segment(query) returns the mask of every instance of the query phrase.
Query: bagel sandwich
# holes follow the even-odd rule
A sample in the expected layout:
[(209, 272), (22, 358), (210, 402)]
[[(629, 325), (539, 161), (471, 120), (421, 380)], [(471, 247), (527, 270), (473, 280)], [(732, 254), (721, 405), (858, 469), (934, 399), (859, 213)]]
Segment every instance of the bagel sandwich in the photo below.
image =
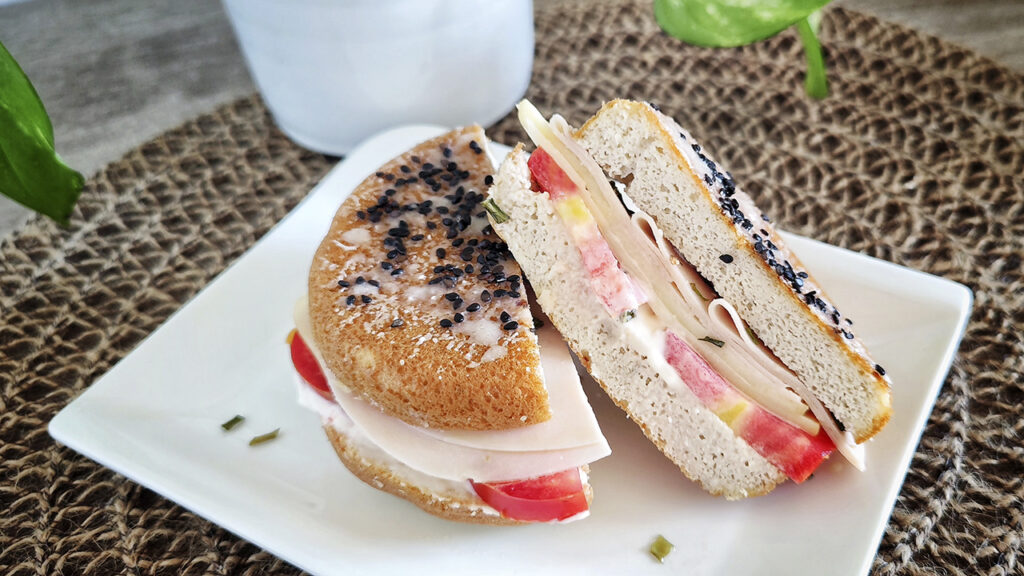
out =
[(299, 403), (319, 413), (325, 432), (341, 461), (356, 477), (373, 487), (405, 499), (435, 515), (452, 520), (489, 524), (570, 521), (587, 516), (592, 495), (587, 476), (588, 464), (611, 453), (586, 398), (567, 347), (551, 325), (535, 325), (518, 265), (490, 226), (481, 203), (492, 180), (493, 163), (487, 151), (487, 141), (481, 128), (468, 126), (422, 143), (385, 164), (361, 183), (340, 207), (313, 258), (308, 279), (308, 294), (296, 303), (289, 345), (297, 376)]
[(853, 321), (839, 312), (767, 218), (721, 166), (677, 123), (648, 103), (619, 100), (609, 102), (577, 131), (556, 114), (549, 122), (527, 100), (519, 103), (519, 120), (537, 148), (529, 154), (520, 143), (502, 164), (485, 205), (495, 231), (506, 241), (536, 292), (538, 302), (591, 374), (659, 449), (705, 490), (732, 500), (765, 494), (787, 479), (802, 483), (836, 450), (859, 469), (864, 469), (864, 443), (885, 425), (891, 414), (890, 380), (853, 332)]

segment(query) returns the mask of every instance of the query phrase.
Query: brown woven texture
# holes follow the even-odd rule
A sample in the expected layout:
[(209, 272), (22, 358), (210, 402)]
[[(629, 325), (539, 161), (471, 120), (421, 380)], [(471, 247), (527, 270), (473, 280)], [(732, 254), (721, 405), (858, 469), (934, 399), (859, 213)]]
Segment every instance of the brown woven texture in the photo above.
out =
[[(786, 229), (967, 284), (975, 291), (976, 305), (961, 350), (929, 421), (872, 568), (875, 574), (1020, 574), (1024, 497), (1024, 374), (1024, 286), (1020, 261), (1024, 248), (1024, 78), (968, 51), (901, 27), (838, 8), (828, 9), (821, 34), (827, 53), (832, 95), (820, 103), (804, 95), (801, 45), (792, 32), (742, 49), (716, 50), (688, 47), (658, 32), (647, 0), (618, 0), (598, 7), (586, 2), (553, 5), (537, 13), (537, 59), (529, 96), (544, 112), (558, 111), (577, 124), (611, 97), (651, 100), (689, 128)], [(258, 97), (233, 103), (146, 143), (90, 179), (68, 231), (36, 218), (0, 246), (0, 574), (292, 574), (298, 570), (130, 481), (57, 444), (45, 432), (49, 420), (282, 218), (330, 168), (332, 161), (294, 146), (275, 129)], [(511, 142), (522, 136), (508, 117), (489, 131), (497, 141)]]

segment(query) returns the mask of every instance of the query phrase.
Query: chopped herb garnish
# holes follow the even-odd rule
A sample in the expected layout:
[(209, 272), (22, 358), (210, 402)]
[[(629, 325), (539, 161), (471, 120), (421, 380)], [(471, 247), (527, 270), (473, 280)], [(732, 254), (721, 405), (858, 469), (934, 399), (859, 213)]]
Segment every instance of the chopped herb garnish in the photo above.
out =
[(495, 223), (500, 224), (506, 222), (509, 218), (507, 214), (494, 202), (493, 198), (486, 198), (481, 204), (483, 207), (493, 219)]
[(253, 437), (249, 443), (250, 446), (254, 446), (265, 443), (272, 440), (277, 438), (281, 429), (279, 428), (267, 433)]
[(707, 342), (712, 344), (720, 348), (724, 346), (725, 342), (721, 340), (716, 339), (709, 336), (706, 336), (699, 339), (699, 340)]
[(623, 312), (620, 316), (620, 321), (624, 323), (628, 322), (636, 318), (637, 312), (635, 309), (630, 309)]
[(699, 296), (702, 301), (707, 302), (709, 299), (703, 295), (696, 285), (697, 284), (690, 282), (690, 286), (695, 293)]
[(661, 535), (658, 535), (654, 542), (650, 545), (650, 552), (659, 562), (663, 563), (665, 558), (673, 551), (674, 545)]
[(234, 417), (220, 425), (226, 431), (230, 431), (245, 420), (244, 416), (239, 415), (235, 415)]

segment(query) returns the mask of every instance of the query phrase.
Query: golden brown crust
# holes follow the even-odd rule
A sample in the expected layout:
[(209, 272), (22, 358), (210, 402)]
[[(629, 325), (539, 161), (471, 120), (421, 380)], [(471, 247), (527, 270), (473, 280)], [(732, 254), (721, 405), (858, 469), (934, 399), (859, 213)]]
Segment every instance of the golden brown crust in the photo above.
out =
[(330, 426), (324, 426), (327, 436), (343, 464), (357, 477), (370, 486), (407, 500), (427, 512), (448, 520), (471, 523), (497, 525), (518, 525), (522, 522), (501, 517), (495, 513), (487, 514), (481, 508), (488, 506), (475, 495), (467, 494), (465, 498), (459, 498), (453, 495), (439, 495), (408, 482), (386, 467), (374, 462), (360, 454), (357, 448), (334, 428)]
[(387, 413), (413, 425), (447, 429), (504, 429), (540, 423), (550, 417), (536, 339), (519, 269), (502, 241), (492, 232), (480, 205), (492, 167), (488, 154), (481, 152), (487, 141), (479, 126), (454, 131), (422, 144), (387, 163), (365, 180), (339, 208), (331, 227), (315, 255), (309, 278), (309, 304), (315, 340), (327, 365), (340, 382)]

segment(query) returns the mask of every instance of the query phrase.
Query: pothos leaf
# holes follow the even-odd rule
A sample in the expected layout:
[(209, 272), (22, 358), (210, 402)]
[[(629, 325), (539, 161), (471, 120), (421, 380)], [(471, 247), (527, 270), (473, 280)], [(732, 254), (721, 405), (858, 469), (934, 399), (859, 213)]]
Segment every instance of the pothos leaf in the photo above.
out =
[(817, 99), (824, 99), (828, 94), (828, 86), (825, 66), (820, 44), (817, 37), (817, 32), (820, 22), (820, 12), (814, 12), (796, 25), (803, 45), (807, 64), (807, 69), (805, 81), (805, 89), (810, 96)]
[(771, 37), (792, 25), (796, 24), (803, 45), (807, 63), (806, 90), (811, 97), (821, 99), (828, 95), (828, 87), (824, 60), (817, 34), (821, 8), (828, 4), (830, 0), (654, 0), (655, 17), (661, 27), (672, 36), (692, 44), (711, 47), (732, 47), (744, 45)]
[(0, 43), (0, 115), (0, 193), (66, 226), (84, 183), (84, 177), (63, 163), (55, 152), (53, 129), (42, 103), (28, 78), (4, 46)]
[(734, 47), (744, 45), (770, 37), (806, 18), (826, 5), (831, 0), (654, 0), (654, 11), (657, 22), (669, 34), (688, 43), (711, 47)]

